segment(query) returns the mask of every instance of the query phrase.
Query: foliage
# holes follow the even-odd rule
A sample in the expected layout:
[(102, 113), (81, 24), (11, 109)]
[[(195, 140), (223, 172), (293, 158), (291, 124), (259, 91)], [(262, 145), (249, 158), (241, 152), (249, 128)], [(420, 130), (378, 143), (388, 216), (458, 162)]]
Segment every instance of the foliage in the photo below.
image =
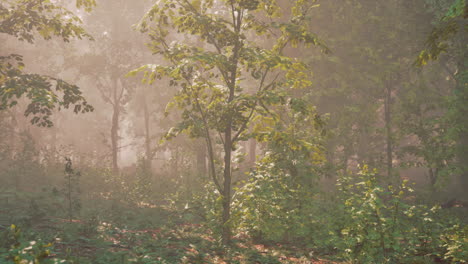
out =
[(450, 260), (456, 263), (456, 262), (463, 263), (468, 261), (468, 226), (461, 227), (459, 224), (456, 224), (446, 230), (441, 236), (441, 240), (444, 242), (443, 246), (446, 250), (446, 252), (443, 256), (444, 259)]
[[(31, 101), (25, 112), (25, 116), (33, 115), (31, 122), (40, 126), (53, 126), (50, 117), (54, 109), (68, 108), (73, 105), (75, 113), (85, 113), (93, 110), (82, 95), (78, 87), (59, 79), (48, 76), (24, 73), (23, 56), (16, 54), (0, 56), (0, 111), (15, 106), (18, 102), (18, 98), (25, 97)], [(69, 42), (71, 38), (91, 38), (80, 25), (81, 21), (78, 16), (61, 6), (48, 1), (34, 0), (7, 0), (0, 3), (0, 32), (10, 35), (21, 41), (34, 42), (36, 31), (44, 40), (49, 40), (53, 35), (62, 38), (65, 42)], [(88, 9), (95, 5), (94, 0), (78, 0), (76, 5)]]
[(146, 168), (147, 164), (146, 160), (143, 158), (139, 158), (137, 166), (134, 171), (127, 173), (120, 173), (116, 175), (109, 169), (103, 169), (92, 172), (103, 178), (102, 187), (96, 191), (102, 191), (102, 194), (107, 198), (127, 205), (136, 206), (141, 206), (145, 204), (151, 203), (156, 195), (154, 192), (155, 190), (155, 184), (152, 172)]
[(37, 125), (49, 127), (53, 125), (50, 119), (54, 109), (68, 108), (72, 105), (74, 113), (84, 113), (92, 111), (93, 107), (89, 105), (82, 95), (78, 87), (60, 79), (42, 75), (34, 74), (28, 74), (23, 72), (24, 65), (22, 61), (22, 56), (13, 53), (12, 55), (0, 57), (0, 110), (4, 110), (18, 104), (18, 99), (24, 96), (31, 101), (25, 111), (25, 116), (34, 115), (30, 122)]
[(235, 194), (233, 218), (239, 222), (237, 224), (240, 230), (246, 231), (254, 237), (273, 241), (290, 240), (308, 237), (311, 230), (308, 225), (309, 221), (310, 206), (313, 199), (313, 194), (312, 189), (298, 185), (293, 176), (282, 171), (277, 171), (273, 164), (269, 166), (265, 164), (252, 173), (250, 181)]
[(136, 177), (135, 183), (133, 189), (130, 194), (134, 196), (135, 203), (142, 202), (150, 202), (151, 193), (153, 189), (152, 182), (153, 184), (152, 178), (152, 174), (151, 169), (147, 167), (148, 163), (144, 157), (140, 157), (137, 162), (137, 166)]
[[(467, 165), (468, 157), (467, 146), (468, 124), (465, 119), (468, 109), (465, 103), (468, 97), (468, 77), (467, 62), (468, 54), (467, 50), (468, 14), (468, 6), (465, 0), (453, 0), (448, 8), (443, 10), (442, 14), (435, 24), (431, 32), (426, 41), (425, 49), (421, 51), (415, 64), (422, 67), (432, 60), (438, 60), (444, 67), (451, 77), (455, 82), (454, 89), (451, 90), (443, 120), (449, 123), (447, 131), (447, 138), (457, 143), (455, 150), (456, 157), (458, 161), (457, 168), (462, 173), (462, 185), (466, 188), (468, 185), (468, 169)], [(454, 70), (450, 70), (449, 64), (454, 66)]]
[[(30, 132), (23, 132), (18, 135), (19, 144), (18, 147), (20, 151), (15, 152), (11, 149), (5, 149), (6, 157), (2, 160), (7, 164), (1, 173), (5, 186), (9, 185), (13, 185), (17, 191), (23, 190), (27, 187), (32, 187), (43, 180), (44, 172), (43, 167), (38, 158), (39, 151)], [(26, 180), (25, 175), (34, 175), (36, 176), (34, 180)]]
[(458, 175), (461, 171), (457, 159), (457, 141), (451, 131), (454, 123), (447, 115), (447, 110), (452, 108), (452, 97), (448, 91), (440, 91), (439, 83), (432, 73), (442, 70), (438, 67), (418, 74), (418, 80), (412, 83), (409, 83), (400, 89), (399, 101), (396, 105), (398, 111), (395, 115), (395, 122), (401, 134), (407, 137), (414, 137), (418, 140), (410, 140), (397, 151), (401, 157), (403, 167), (418, 167), (427, 169), (429, 178), (430, 187), (432, 191), (439, 190), (453, 179), (454, 175)]
[[(456, 262), (460, 260), (459, 253), (463, 252), (457, 251), (466, 240), (466, 236), (453, 236), (457, 241), (449, 242), (447, 234), (461, 234), (465, 231), (457, 225), (456, 220), (444, 218), (440, 212), (440, 206), (435, 206), (429, 209), (422, 205), (411, 205), (408, 194), (414, 191), (407, 184), (404, 180), (400, 186), (391, 186), (383, 187), (378, 184), (376, 171), (370, 171), (366, 165), (361, 168), (358, 178), (354, 180), (349, 177), (341, 177), (339, 184), (345, 207), (345, 214), (349, 219), (341, 231), (344, 241), (342, 251), (348, 260), (354, 263), (413, 263), (433, 258), (440, 258)], [(456, 248), (456, 254), (452, 255), (451, 247)], [(449, 231), (454, 229), (458, 231)]]
[[(14, 106), (29, 102), (26, 112), (37, 126), (50, 126), (55, 109), (71, 108), (80, 114), (92, 110), (77, 87), (56, 77), (28, 73), (21, 55), (8, 54), (0, 58), (0, 262), (17, 263), (199, 263), (324, 263), (325, 259), (343, 263), (466, 263), (468, 248), (465, 202), (458, 197), (439, 207), (437, 197), (446, 195), (457, 196), (447, 181), (463, 173), (467, 164), (467, 106), (466, 0), (373, 0), (319, 1), (309, 0), (162, 0), (151, 3), (104, 0), (101, 8), (86, 17), (86, 26), (97, 32), (95, 46), (81, 41), (77, 57), (57, 59), (58, 72), (79, 76), (81, 83), (96, 87), (96, 99), (109, 104), (91, 120), (68, 120), (60, 114), (54, 118), (57, 128), (44, 129), (28, 125)], [(33, 43), (38, 39), (65, 41), (91, 38), (83, 28), (79, 17), (65, 8), (75, 6), (89, 12), (95, 5), (95, 0), (56, 1), (42, 0), (5, 0), (0, 5), (0, 32), (15, 40)], [(133, 71), (128, 75), (143, 74), (143, 82), (158, 86), (153, 92), (142, 88), (140, 99), (132, 95), (135, 82), (121, 78), (124, 72), (147, 59), (126, 26), (145, 4), (152, 7), (136, 27), (148, 36), (155, 62)], [(431, 198), (425, 199), (397, 174), (407, 167), (418, 167), (417, 173), (430, 173)], [(155, 94), (154, 107), (171, 97), (164, 114), (172, 118), (163, 120), (153, 107), (138, 105)], [(138, 150), (137, 162), (117, 173), (118, 151), (124, 148), (122, 160)], [(107, 136), (101, 131), (112, 121), (113, 170), (106, 152)], [(378, 168), (395, 166), (384, 176), (365, 167), (355, 174), (355, 165), (365, 161)], [(329, 57), (327, 48), (312, 31), (324, 36), (335, 52)], [(164, 134), (164, 144), (153, 148), (152, 142), (157, 133)], [(427, 64), (424, 68), (412, 68), (411, 64), (423, 46), (417, 65)], [(41, 69), (54, 67), (48, 60), (35, 65)], [(75, 159), (66, 159), (65, 172), (59, 159), (64, 155)], [(140, 135), (144, 135), (144, 156), (141, 152)], [(432, 29), (425, 47), (423, 35)], [(81, 134), (81, 128), (93, 130), (93, 134)], [(135, 128), (136, 135), (131, 135), (125, 128)], [(183, 132), (188, 136), (168, 141)], [(95, 144), (100, 136), (104, 139), (102, 144)], [(134, 107), (125, 107), (132, 99)], [(176, 124), (167, 130), (168, 123)]]
[[(427, 39), (425, 49), (421, 51), (416, 62), (417, 65), (422, 66), (426, 65), (431, 60), (437, 60), (442, 53), (450, 52), (450, 53), (463, 51), (456, 48), (458, 45), (454, 40), (460, 37), (460, 34), (466, 34), (468, 29), (467, 25), (468, 11), (468, 7), (466, 4), (466, 0), (454, 0), (444, 15), (440, 19)], [(461, 45), (466, 47), (466, 43)], [(463, 53), (458, 55), (463, 56)]]
[(222, 216), (222, 199), (219, 193), (214, 184), (210, 182), (205, 185), (202, 191), (194, 197), (195, 202), (193, 206), (199, 210), (203, 218), (206, 225), (209, 229), (213, 230), (214, 234), (218, 234), (217, 239), (222, 230), (222, 226), (219, 220)]
[[(42, 38), (47, 40), (54, 36), (58, 36), (68, 43), (71, 38), (77, 37), (81, 39), (82, 37), (91, 38), (79, 24), (82, 23), (81, 19), (65, 8), (49, 1), (46, 2), (38, 0), (27, 1), (25, 0), (5, 0), (0, 6), (0, 32), (11, 35), (22, 41), (33, 43), (35, 38), (34, 32), (38, 32)], [(94, 0), (78, 0), (77, 5), (81, 6), (92, 7)]]
[(13, 263), (17, 264), (26, 263), (41, 264), (64, 263), (64, 261), (56, 258), (50, 258), (53, 248), (53, 243), (44, 243), (41, 241), (23, 241), (20, 228), (15, 225), (11, 225), (8, 229), (0, 233), (0, 241), (3, 241), (0, 245), (0, 259), (2, 259), (2, 263)]
[(310, 240), (313, 232), (312, 223), (309, 218), (316, 210), (314, 201), (317, 197), (317, 191), (316, 185), (321, 166), (325, 160), (320, 138), (323, 122), (319, 116), (315, 114), (315, 109), (307, 105), (304, 101), (297, 99), (292, 99), (286, 107), (279, 111), (278, 122), (273, 122), (267, 118), (261, 118), (252, 131), (259, 140), (267, 142), (268, 146), (266, 155), (257, 164), (256, 168), (250, 173), (248, 182), (237, 190), (233, 199), (235, 225), (241, 230), (245, 230), (259, 237), (269, 240), (294, 240), (298, 238)]

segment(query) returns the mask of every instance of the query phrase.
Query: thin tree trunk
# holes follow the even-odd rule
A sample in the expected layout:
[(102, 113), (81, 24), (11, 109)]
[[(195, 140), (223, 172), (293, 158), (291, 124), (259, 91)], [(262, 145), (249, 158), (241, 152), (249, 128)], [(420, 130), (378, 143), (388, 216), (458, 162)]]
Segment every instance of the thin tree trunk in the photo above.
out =
[(225, 245), (230, 242), (231, 234), (231, 230), (229, 224), (230, 216), (231, 194), (231, 164), (232, 134), (231, 136), (232, 117), (228, 117), (227, 127), (224, 134), (225, 141), (224, 148), (225, 153), (224, 162), (224, 172), (223, 197), (222, 204), (223, 208), (222, 221), (222, 241)]
[(384, 105), (385, 113), (385, 117), (386, 139), (386, 148), (387, 170), (387, 175), (389, 179), (390, 180), (391, 180), (393, 167), (392, 160), (393, 162), (392, 139), (391, 114), (391, 85), (387, 84), (386, 86), (385, 93)]
[(249, 146), (248, 161), (249, 167), (253, 167), (255, 165), (256, 159), (256, 145), (257, 147), (256, 140), (254, 139), (249, 139)]
[[(468, 96), (468, 89), (466, 83), (466, 76), (468, 73), (467, 65), (468, 57), (468, 51), (465, 49), (464, 53), (460, 57), (457, 67), (457, 72), (455, 76), (456, 84), (456, 89), (455, 93), (458, 98), (457, 99), (458, 102), (456, 111), (458, 112), (457, 125), (461, 127), (458, 133), (458, 145), (457, 154), (460, 167), (461, 171), (461, 180), (462, 190), (468, 190), (468, 122), (466, 118), (468, 114), (468, 108), (467, 104)], [(468, 38), (465, 33), (462, 38), (461, 43), (466, 43)], [(463, 196), (464, 199), (468, 199), (468, 192), (464, 191)]]
[(438, 176), (438, 169), (436, 168), (429, 168), (428, 171), (429, 171), (429, 175), (431, 191), (433, 193), (435, 193), (436, 189), (436, 185)]
[(343, 172), (345, 174), (347, 174), (349, 165), (349, 161), (350, 153), (351, 151), (349, 146), (348, 145), (344, 145), (343, 158), (342, 162)]
[(206, 175), (207, 171), (206, 162), (206, 150), (203, 143), (199, 145), (196, 151), (196, 155), (197, 171), (199, 175)]
[(68, 181), (68, 194), (69, 210), (69, 221), (71, 224), (72, 220), (72, 205), (71, 188), (72, 188), (71, 185), (72, 185), (71, 182), (71, 174), (69, 173), (67, 173)]
[(145, 162), (145, 169), (149, 172), (151, 172), (153, 155), (151, 149), (150, 127), (150, 116), (148, 106), (146, 100), (146, 98), (143, 98), (143, 109), (144, 113), (145, 131), (145, 148), (146, 154), (145, 152), (146, 157)]
[(112, 159), (112, 167), (114, 175), (119, 173), (118, 160), (118, 137), (119, 123), (119, 119), (120, 111), (118, 102), (114, 102), (112, 121), (111, 134)]

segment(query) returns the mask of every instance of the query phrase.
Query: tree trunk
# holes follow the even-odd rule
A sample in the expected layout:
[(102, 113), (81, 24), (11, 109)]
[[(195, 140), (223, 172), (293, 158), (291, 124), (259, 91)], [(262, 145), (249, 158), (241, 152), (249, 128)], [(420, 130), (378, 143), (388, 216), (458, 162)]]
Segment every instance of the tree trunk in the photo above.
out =
[(256, 160), (256, 145), (257, 147), (256, 140), (254, 139), (250, 139), (248, 143), (249, 143), (248, 163), (248, 164), (250, 168), (254, 167)]
[[(468, 63), (468, 52), (465, 48), (465, 52), (461, 55), (457, 65), (456, 84), (455, 96), (459, 98), (455, 99), (458, 101), (456, 110), (458, 117), (456, 120), (460, 128), (458, 132), (458, 144), (457, 155), (461, 170), (461, 184), (462, 190), (468, 190), (468, 121), (466, 117), (468, 114), (468, 107), (467, 103), (468, 97), (468, 86), (466, 85), (468, 76), (468, 71), (467, 67)], [(463, 199), (468, 199), (468, 192), (464, 191), (463, 194)], [(465, 34), (460, 43), (466, 43), (467, 37)]]
[(349, 167), (349, 159), (351, 155), (351, 148), (348, 144), (344, 144), (343, 147), (343, 158), (342, 163), (343, 173), (346, 175), (348, 171)]
[[(231, 172), (231, 159), (233, 146), (232, 129), (233, 118), (230, 108), (226, 119), (226, 127), (224, 133), (224, 150), (225, 154), (224, 159), (224, 171), (223, 194), (222, 206), (223, 204), (222, 225), (222, 241), (224, 245), (230, 244), (231, 234), (231, 230), (229, 220), (230, 220), (231, 192)], [(232, 61), (234, 66), (230, 78), (230, 82), (228, 83), (229, 91), (229, 97), (227, 101), (227, 106), (234, 100), (234, 94), (236, 82), (237, 71), (238, 55), (240, 44), (238, 43), (234, 49), (234, 53)], [(239, 31), (237, 28), (237, 32)]]
[(387, 83), (386, 85), (385, 92), (384, 106), (385, 116), (386, 139), (386, 148), (387, 170), (387, 176), (389, 181), (392, 181), (392, 173), (393, 167), (392, 160), (393, 162), (392, 142), (392, 138), (391, 115), (391, 85)]
[(145, 156), (145, 170), (147, 170), (147, 172), (151, 172), (152, 168), (152, 164), (153, 154), (151, 150), (151, 146), (150, 127), (150, 116), (148, 107), (145, 96), (142, 101), (143, 105), (144, 116), (145, 128)]
[(119, 173), (118, 160), (118, 137), (119, 123), (119, 119), (120, 111), (118, 102), (114, 102), (112, 121), (111, 134), (112, 159), (112, 169), (114, 174), (118, 174)]
[(231, 125), (232, 127), (232, 117), (229, 117), (227, 121), (227, 127), (224, 134), (225, 141), (224, 148), (225, 153), (224, 162), (224, 171), (223, 197), (222, 204), (223, 208), (222, 221), (222, 241), (224, 245), (229, 244), (231, 236), (231, 229), (229, 224), (230, 216), (231, 195), (230, 191), (231, 187), (231, 165), (232, 135)]
[(207, 174), (206, 157), (206, 150), (204, 146), (204, 144), (199, 144), (199, 145), (196, 151), (196, 157), (197, 171), (199, 175), (204, 176)]

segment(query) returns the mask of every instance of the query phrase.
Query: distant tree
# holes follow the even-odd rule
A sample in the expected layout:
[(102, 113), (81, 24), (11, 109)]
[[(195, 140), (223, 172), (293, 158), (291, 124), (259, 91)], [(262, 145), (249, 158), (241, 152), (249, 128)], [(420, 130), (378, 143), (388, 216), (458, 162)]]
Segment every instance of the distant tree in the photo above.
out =
[[(26, 97), (30, 102), (25, 112), (26, 116), (33, 115), (32, 123), (41, 126), (53, 126), (50, 117), (54, 109), (68, 108), (73, 106), (74, 113), (85, 113), (93, 110), (82, 95), (80, 89), (76, 86), (54, 77), (23, 72), (25, 67), (22, 56), (17, 54), (0, 55), (0, 111), (17, 105), (19, 97)], [(64, 7), (50, 1), (34, 0), (8, 0), (0, 2), (0, 32), (14, 37), (21, 41), (26, 41), (32, 44), (38, 35), (47, 41), (54, 36), (61, 38), (67, 43), (73, 38), (92, 38), (80, 25), (80, 18)], [(95, 5), (95, 0), (76, 0), (76, 8), (83, 8), (88, 11)]]
[[(145, 72), (145, 79), (150, 82), (166, 77), (170, 78), (170, 86), (180, 87), (166, 111), (176, 107), (182, 110), (182, 121), (167, 133), (167, 139), (186, 131), (190, 136), (204, 138), (207, 146), (210, 174), (222, 202), (222, 242), (229, 243), (231, 235), (230, 223), (232, 190), (233, 152), (243, 140), (272, 131), (259, 130), (249, 133), (249, 128), (253, 122), (271, 124), (279, 120), (275, 105), (291, 105), (289, 90), (310, 86), (309, 73), (305, 64), (296, 59), (286, 56), (283, 51), (289, 45), (296, 46), (301, 43), (320, 46), (323, 51), (328, 51), (315, 35), (309, 32), (307, 24), (308, 12), (317, 5), (314, 1), (301, 0), (293, 1), (290, 10), (282, 9), (278, 1), (260, 0), (256, 1), (246, 0), (205, 1), (195, 0), (163, 0), (154, 5), (144, 17), (138, 28), (143, 32), (147, 32), (152, 41), (149, 45), (152, 52), (165, 58), (169, 66), (157, 65), (146, 65), (130, 74), (135, 74), (139, 71)], [(222, 158), (220, 172), (215, 166), (217, 159), (215, 149), (217, 143), (221, 145)], [(271, 47), (261, 47), (256, 41), (259, 37), (271, 39)], [(179, 41), (183, 36), (187, 37), (185, 42)], [(192, 45), (189, 38), (194, 40)]]
[[(74, 66), (78, 68), (79, 72), (91, 80), (99, 92), (104, 103), (110, 106), (112, 114), (109, 132), (112, 166), (114, 174), (119, 172), (118, 158), (122, 147), (120, 143), (121, 122), (125, 114), (128, 104), (133, 98), (135, 88), (141, 84), (136, 80), (123, 77), (129, 70), (138, 66), (143, 56), (142, 51), (144, 42), (130, 41), (135, 39), (134, 35), (141, 36), (132, 29), (132, 25), (141, 15), (143, 1), (130, 1), (114, 0), (108, 1), (102, 0), (100, 2), (102, 6), (95, 9), (85, 22), (89, 31), (94, 33), (96, 41), (90, 47), (89, 52), (82, 56), (77, 58), (78, 61)], [(115, 10), (121, 10), (122, 14), (116, 15)]]
[[(462, 173), (462, 179), (463, 189), (468, 188), (468, 121), (467, 117), (468, 113), (468, 11), (468, 6), (465, 0), (453, 0), (451, 1), (441, 1), (446, 8), (441, 8), (434, 14), (436, 18), (433, 28), (427, 38), (424, 49), (420, 53), (416, 61), (416, 65), (423, 66), (427, 64), (431, 61), (437, 61), (449, 76), (455, 83), (455, 88), (450, 91), (443, 116), (439, 120), (437, 127), (445, 127), (446, 131), (441, 135), (439, 141), (443, 140), (451, 142), (456, 142), (456, 144), (451, 144), (450, 148), (446, 148), (446, 152), (453, 156), (454, 154), (458, 160), (457, 169)], [(446, 164), (445, 160), (449, 160), (450, 156), (444, 155), (442, 161)]]
[[(399, 181), (398, 173), (402, 160), (398, 155), (403, 144), (412, 139), (403, 134), (396, 119), (400, 117), (400, 102), (402, 90), (415, 88), (414, 80), (418, 78), (412, 65), (414, 59), (424, 42), (425, 32), (431, 28), (429, 24), (431, 16), (423, 7), (425, 0), (406, 1), (402, 0), (379, 0), (371, 1), (352, 0), (340, 2), (324, 0), (314, 14), (313, 29), (327, 40), (333, 51), (332, 56), (320, 56), (313, 51), (305, 50), (307, 60), (314, 66), (314, 83), (308, 95), (309, 100), (316, 105), (319, 112), (330, 113), (328, 149), (328, 159), (330, 167), (345, 172), (357, 169), (357, 164), (367, 164), (387, 173), (378, 174), (385, 181)], [(335, 14), (331, 20), (329, 13)], [(442, 78), (440, 74), (433, 77)]]

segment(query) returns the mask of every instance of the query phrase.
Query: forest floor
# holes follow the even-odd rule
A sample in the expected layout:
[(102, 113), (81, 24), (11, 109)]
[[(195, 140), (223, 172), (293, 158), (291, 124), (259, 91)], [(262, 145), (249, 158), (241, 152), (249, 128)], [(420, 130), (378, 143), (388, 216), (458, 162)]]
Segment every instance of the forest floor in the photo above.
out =
[(236, 236), (229, 247), (223, 247), (213, 237), (204, 226), (195, 224), (183, 223), (167, 227), (163, 227), (155, 229), (122, 229), (115, 227), (101, 227), (99, 235), (87, 237), (86, 234), (79, 234), (74, 241), (64, 242), (56, 242), (55, 247), (57, 256), (65, 256), (67, 251), (72, 253), (75, 257), (79, 256), (84, 259), (99, 259), (106, 255), (121, 256), (123, 264), (128, 262), (147, 263), (214, 263), (218, 264), (229, 263), (290, 263), (331, 264), (336, 262), (328, 261), (314, 256), (312, 251), (286, 244), (273, 244), (255, 243), (246, 236)]
[[(299, 247), (291, 242), (279, 244), (268, 243), (255, 241), (245, 234), (238, 234), (234, 236), (232, 243), (229, 247), (222, 246), (211, 230), (204, 225), (200, 218), (182, 210), (171, 210), (162, 207), (150, 208), (133, 208), (114, 205), (99, 209), (85, 210), (80, 217), (73, 217), (72, 222), (62, 213), (49, 213), (29, 207), (28, 214), (23, 210), (16, 212), (18, 217), (14, 217), (15, 211), (2, 210), (1, 214), (9, 212), (11, 217), (21, 229), (22, 234), (21, 243), (27, 246), (30, 241), (40, 241), (44, 244), (50, 243), (50, 253), (47, 259), (65, 259), (69, 263), (91, 263), (95, 264), (114, 263), (120, 264), (135, 263), (149, 264), (154, 263), (211, 263), (215, 264), (230, 263), (248, 264), (261, 263), (294, 263), (327, 264), (338, 263), (327, 260), (334, 257), (319, 256), (310, 249)], [(6, 232), (7, 227), (6, 223), (1, 223)], [(23, 219), (18, 218), (23, 213)]]

